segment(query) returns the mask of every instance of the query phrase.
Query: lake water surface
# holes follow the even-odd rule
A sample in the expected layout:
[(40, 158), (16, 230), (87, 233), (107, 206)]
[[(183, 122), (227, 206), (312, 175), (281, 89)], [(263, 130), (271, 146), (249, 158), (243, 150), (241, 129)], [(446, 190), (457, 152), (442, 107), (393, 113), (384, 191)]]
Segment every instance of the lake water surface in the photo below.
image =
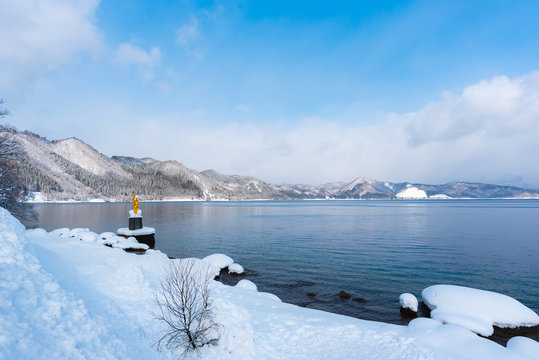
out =
[[(420, 298), (422, 288), (438, 283), (455, 284), (499, 292), (512, 296), (539, 314), (539, 200), (467, 200), (377, 201), (260, 201), (238, 202), (165, 202), (141, 203), (144, 225), (156, 228), (156, 248), (173, 257), (203, 257), (213, 253), (225, 253), (247, 269), (244, 277), (256, 283), (259, 290), (274, 293), (286, 302), (370, 320), (404, 324), (410, 320), (400, 316), (398, 300), (400, 293), (410, 292)], [(88, 227), (94, 232), (112, 231), (127, 226), (130, 203), (78, 203), (74, 204), (39, 204), (35, 206), (39, 216), (38, 221), (27, 225), (51, 230), (61, 227)], [(353, 296), (350, 300), (339, 299), (339, 290), (345, 290)], [(224, 281), (232, 284), (239, 279), (225, 277)], [(358, 297), (364, 298), (366, 302), (353, 301)]]

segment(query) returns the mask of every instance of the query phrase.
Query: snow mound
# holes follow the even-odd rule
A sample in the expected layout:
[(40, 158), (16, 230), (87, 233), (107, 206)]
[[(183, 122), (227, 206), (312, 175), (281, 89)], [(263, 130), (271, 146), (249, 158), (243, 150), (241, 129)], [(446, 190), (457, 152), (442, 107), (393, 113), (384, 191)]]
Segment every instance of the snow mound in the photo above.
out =
[(61, 228), (51, 231), (51, 234), (63, 237), (68, 237), (70, 232), (70, 229), (66, 227), (62, 228)]
[(511, 350), (515, 351), (528, 356), (534, 359), (539, 359), (539, 343), (532, 339), (526, 337), (518, 336), (510, 339), (507, 344), (507, 348)]
[(418, 301), (416, 297), (412, 294), (408, 293), (404, 293), (399, 296), (399, 302), (401, 307), (404, 308), (409, 309), (414, 312), (417, 312), (418, 308)]
[(100, 240), (100, 236), (96, 233), (89, 231), (87, 232), (79, 232), (77, 236), (80, 241), (93, 242)]
[(522, 326), (534, 326), (539, 325), (539, 316), (533, 311), (518, 301), (506, 295), (488, 291), (453, 285), (434, 285), (422, 290), (422, 297), (425, 303), (431, 310), (431, 318), (445, 324), (451, 324), (458, 325), (484, 336), (489, 336), (493, 334), (493, 325), (504, 328), (514, 328)]
[(396, 194), (396, 197), (400, 199), (424, 199), (428, 198), (428, 197), (425, 191), (418, 189), (417, 187), (409, 186), (408, 188)]
[(124, 240), (125, 238), (115, 235), (114, 236), (107, 238), (103, 243), (104, 245), (113, 246), (113, 245), (118, 243)]
[(257, 285), (252, 282), (246, 279), (241, 279), (236, 285), (236, 287), (250, 290), (257, 291)]
[(69, 237), (74, 237), (78, 238), (78, 235), (83, 232), (88, 232), (90, 231), (89, 228), (73, 228), (75, 229), (71, 229), (67, 235)]
[(234, 263), (228, 266), (229, 273), (241, 274), (244, 272), (244, 268), (240, 264)]
[(104, 232), (99, 235), (101, 239), (106, 240), (111, 238), (115, 236), (116, 236), (116, 234), (112, 232)]

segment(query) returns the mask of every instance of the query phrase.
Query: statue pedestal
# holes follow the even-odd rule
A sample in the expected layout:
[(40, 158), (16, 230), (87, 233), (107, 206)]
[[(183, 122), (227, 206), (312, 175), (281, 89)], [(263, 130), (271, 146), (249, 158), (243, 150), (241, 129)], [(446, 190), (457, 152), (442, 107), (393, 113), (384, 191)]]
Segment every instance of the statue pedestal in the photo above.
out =
[(142, 229), (143, 227), (142, 221), (142, 217), (130, 217), (129, 220), (129, 227), (128, 225), (129, 230), (135, 230)]
[(142, 210), (139, 209), (136, 215), (133, 210), (128, 211), (130, 215), (128, 228), (121, 228), (117, 230), (117, 235), (125, 238), (134, 237), (140, 243), (147, 244), (152, 250), (155, 246), (155, 229), (150, 227), (144, 227), (142, 221)]

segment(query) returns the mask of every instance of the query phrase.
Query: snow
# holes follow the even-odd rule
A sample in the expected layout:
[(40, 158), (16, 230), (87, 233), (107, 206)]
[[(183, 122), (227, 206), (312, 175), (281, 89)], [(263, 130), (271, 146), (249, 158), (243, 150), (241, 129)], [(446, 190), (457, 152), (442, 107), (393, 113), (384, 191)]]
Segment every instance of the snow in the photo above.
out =
[(539, 315), (515, 299), (503, 294), (471, 288), (453, 285), (434, 285), (422, 290), (422, 299), (431, 310), (431, 318), (445, 324), (459, 325), (484, 336), (489, 336), (493, 334), (493, 326), (504, 328), (514, 328), (522, 326), (534, 326), (539, 325)]
[(87, 232), (82, 232), (78, 234), (78, 239), (82, 241), (91, 241), (95, 242), (100, 240), (101, 239), (99, 235), (96, 233), (89, 231)]
[(127, 228), (120, 228), (117, 230), (117, 234), (122, 235), (130, 236), (147, 235), (155, 234), (155, 229), (151, 227), (144, 227), (141, 229), (134, 230), (130, 230)]
[(529, 338), (524, 337), (520, 336), (517, 336), (510, 339), (507, 344), (507, 348), (528, 356), (535, 359), (539, 359), (539, 343)]
[(244, 272), (244, 268), (240, 264), (234, 263), (228, 266), (229, 273), (241, 274)]
[(77, 239), (80, 233), (91, 231), (89, 229), (89, 228), (74, 228), (70, 230), (67, 235), (69, 237), (77, 237)]
[(70, 229), (66, 227), (62, 228), (60, 228), (52, 231), (51, 234), (60, 236), (64, 237), (68, 237), (69, 235)]
[(112, 246), (124, 240), (125, 238), (120, 236), (114, 235), (114, 236), (106, 238), (103, 243), (105, 245)]
[(396, 197), (400, 199), (424, 199), (428, 198), (426, 192), (415, 187), (408, 185), (407, 189), (404, 190), (396, 194)]
[(117, 235), (115, 234), (117, 233), (109, 232), (104, 232), (100, 234), (100, 238), (104, 240), (110, 239), (111, 238)]
[(257, 286), (252, 281), (245, 279), (241, 279), (236, 285), (236, 287), (249, 290), (256, 291), (257, 291)]
[(429, 199), (451, 199), (453, 198), (445, 194), (435, 194), (430, 196), (429, 195)]
[(140, 209), (139, 208), (136, 214), (135, 214), (133, 210), (129, 210), (129, 214), (131, 218), (137, 218), (142, 217), (142, 210)]
[[(147, 250), (144, 255), (129, 254), (120, 249), (107, 247), (97, 242), (88, 242), (38, 230), (25, 231), (24, 227), (5, 210), (0, 209), (0, 335), (0, 359), (172, 359), (178, 356), (166, 349), (160, 352), (153, 346), (166, 326), (152, 316), (158, 310), (153, 298), (170, 262), (182, 262), (190, 259), (170, 259), (158, 250)], [(244, 359), (361, 359), (440, 360), (461, 359), (524, 360), (537, 359), (537, 344), (534, 340), (516, 338), (509, 341), (507, 348), (483, 338), (460, 326), (442, 324), (432, 319), (420, 318), (413, 320), (408, 326), (394, 325), (342, 316), (280, 302), (274, 295), (257, 291), (243, 279), (238, 286), (227, 286), (211, 279), (211, 301), (220, 335), (219, 344), (202, 348), (198, 355), (188, 354), (186, 359), (219, 360)], [(195, 259), (196, 271), (207, 275), (212, 266), (208, 262)]]
[(117, 237), (120, 239), (114, 239), (118, 241), (111, 244), (113, 248), (118, 248), (126, 250), (126, 249), (141, 250), (145, 250), (150, 249), (148, 245), (143, 243), (139, 243), (134, 237), (122, 238), (124, 237)]
[(408, 293), (404, 293), (399, 296), (399, 302), (401, 307), (404, 308), (412, 310), (413, 312), (417, 312), (418, 308), (418, 301), (416, 297), (412, 294)]
[(208, 264), (212, 267), (212, 271), (215, 275), (215, 276), (219, 275), (221, 269), (223, 269), (233, 264), (234, 260), (228, 256), (223, 254), (212, 254), (202, 259), (202, 261)]

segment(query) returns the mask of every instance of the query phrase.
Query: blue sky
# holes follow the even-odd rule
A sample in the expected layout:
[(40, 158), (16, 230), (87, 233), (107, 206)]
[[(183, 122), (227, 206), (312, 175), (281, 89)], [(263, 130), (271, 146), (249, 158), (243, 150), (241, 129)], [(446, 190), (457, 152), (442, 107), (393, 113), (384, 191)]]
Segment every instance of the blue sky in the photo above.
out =
[(267, 181), (317, 183), (351, 179), (362, 176), (399, 181), (443, 182), (457, 180), (484, 181), (539, 186), (539, 171), (529, 167), (539, 150), (532, 137), (539, 134), (538, 111), (530, 102), (539, 92), (536, 70), (539, 58), (538, 1), (338, 1), (324, 2), (302, 1), (105, 1), (23, 0), (16, 2), (1, 0), (0, 36), (8, 41), (0, 51), (0, 94), (13, 114), (6, 120), (20, 129), (28, 129), (52, 139), (76, 136), (108, 155), (152, 156), (162, 160), (175, 159), (196, 170), (214, 168), (222, 172), (257, 176)]

